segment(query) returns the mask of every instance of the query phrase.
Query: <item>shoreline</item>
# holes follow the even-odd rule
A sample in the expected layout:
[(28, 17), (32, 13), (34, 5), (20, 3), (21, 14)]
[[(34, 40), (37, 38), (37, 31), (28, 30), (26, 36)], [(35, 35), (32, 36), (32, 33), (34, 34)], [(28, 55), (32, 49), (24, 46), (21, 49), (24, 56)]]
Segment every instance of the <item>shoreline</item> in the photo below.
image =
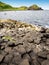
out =
[(45, 28), (40, 26), (33, 25), (26, 23), (23, 22), (19, 22), (15, 20), (7, 19), (0, 19), (0, 65), (47, 65), (48, 64), (49, 65), (49, 28)]
[[(34, 25), (34, 24), (26, 23), (26, 22), (16, 21), (16, 20), (12, 20), (12, 19), (0, 19), (0, 23), (4, 23), (5, 22), (6, 23), (6, 22), (10, 22), (10, 23), (13, 22), (13, 23), (16, 23), (16, 25), (18, 25), (16, 26), (17, 28), (29, 28), (33, 30), (39, 31), (42, 30), (42, 27), (44, 29), (45, 28), (45, 29), (49, 29), (49, 28), (46, 28), (47, 27), (41, 26), (41, 25)], [(18, 26), (18, 27), (17, 26)], [(21, 27), (22, 26), (22, 27)]]

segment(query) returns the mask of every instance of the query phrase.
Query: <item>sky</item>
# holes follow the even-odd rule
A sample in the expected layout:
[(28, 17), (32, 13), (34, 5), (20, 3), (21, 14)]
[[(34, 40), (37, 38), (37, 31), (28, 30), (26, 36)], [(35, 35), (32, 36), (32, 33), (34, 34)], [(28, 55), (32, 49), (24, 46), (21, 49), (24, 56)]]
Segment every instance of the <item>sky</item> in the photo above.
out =
[(24, 6), (30, 6), (34, 4), (36, 4), (46, 10), (49, 10), (49, 0), (0, 0), (0, 1), (11, 5), (15, 7)]

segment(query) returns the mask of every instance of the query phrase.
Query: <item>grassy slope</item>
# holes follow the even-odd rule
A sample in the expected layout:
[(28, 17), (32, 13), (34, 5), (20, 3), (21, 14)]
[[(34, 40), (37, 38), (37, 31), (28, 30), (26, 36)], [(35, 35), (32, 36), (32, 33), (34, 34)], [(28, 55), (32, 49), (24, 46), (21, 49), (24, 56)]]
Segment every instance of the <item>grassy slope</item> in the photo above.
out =
[(12, 10), (10, 11), (15, 10), (39, 10), (39, 7), (36, 5), (35, 5), (28, 7), (24, 6), (18, 7), (12, 7), (12, 6), (2, 2), (0, 2), (0, 11), (5, 11)]
[(14, 7), (11, 6), (5, 3), (1, 2), (0, 3), (0, 11), (9, 10), (27, 10), (27, 7), (23, 6), (18, 8)]

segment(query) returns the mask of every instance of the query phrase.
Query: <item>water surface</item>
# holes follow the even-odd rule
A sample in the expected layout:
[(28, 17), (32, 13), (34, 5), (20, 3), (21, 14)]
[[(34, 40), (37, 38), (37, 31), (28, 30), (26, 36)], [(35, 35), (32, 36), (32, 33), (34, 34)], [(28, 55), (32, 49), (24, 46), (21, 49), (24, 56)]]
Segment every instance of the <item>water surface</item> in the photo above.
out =
[(44, 10), (46, 11), (41, 10), (43, 11), (4, 11), (0, 12), (0, 19), (11, 19), (19, 21), (21, 21), (24, 22), (22, 21), (29, 23), (37, 25), (41, 25), (44, 26), (49, 27), (49, 11)]

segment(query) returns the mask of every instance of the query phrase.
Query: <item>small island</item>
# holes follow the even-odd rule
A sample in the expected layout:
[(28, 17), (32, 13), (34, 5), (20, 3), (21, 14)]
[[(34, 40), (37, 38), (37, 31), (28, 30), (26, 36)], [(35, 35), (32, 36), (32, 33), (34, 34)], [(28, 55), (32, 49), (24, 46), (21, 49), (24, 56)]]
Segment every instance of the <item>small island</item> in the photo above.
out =
[(11, 11), (15, 10), (13, 11), (22, 10), (44, 10), (42, 8), (35, 4), (33, 4), (33, 5), (28, 7), (26, 6), (16, 7), (12, 7), (11, 5), (4, 3), (0, 1), (0, 11)]

